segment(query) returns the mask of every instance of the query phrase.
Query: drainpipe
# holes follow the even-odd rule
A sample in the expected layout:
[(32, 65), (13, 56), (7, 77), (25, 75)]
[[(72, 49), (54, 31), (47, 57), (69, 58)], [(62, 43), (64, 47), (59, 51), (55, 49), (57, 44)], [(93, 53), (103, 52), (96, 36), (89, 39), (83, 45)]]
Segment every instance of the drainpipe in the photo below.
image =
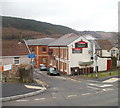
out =
[(59, 47), (59, 62), (58, 60), (59, 64), (58, 69), (60, 73), (60, 45)]

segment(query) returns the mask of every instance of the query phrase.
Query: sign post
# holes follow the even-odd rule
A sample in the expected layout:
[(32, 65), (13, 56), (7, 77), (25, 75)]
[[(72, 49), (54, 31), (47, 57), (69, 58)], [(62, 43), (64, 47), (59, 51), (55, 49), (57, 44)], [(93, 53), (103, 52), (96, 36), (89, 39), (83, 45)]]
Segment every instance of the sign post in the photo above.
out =
[(96, 73), (96, 78), (98, 78), (98, 72), (97, 61), (98, 57), (96, 53), (95, 55), (95, 59), (96, 63), (95, 69)]

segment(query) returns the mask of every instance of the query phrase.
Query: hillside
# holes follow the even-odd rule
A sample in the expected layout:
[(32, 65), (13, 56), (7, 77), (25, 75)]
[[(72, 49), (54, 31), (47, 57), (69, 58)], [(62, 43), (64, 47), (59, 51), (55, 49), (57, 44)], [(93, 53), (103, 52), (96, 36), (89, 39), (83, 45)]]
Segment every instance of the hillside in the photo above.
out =
[(20, 33), (22, 33), (23, 37), (27, 39), (32, 38), (50, 37), (58, 38), (59, 37), (62, 35), (69, 33), (77, 33), (76, 31), (68, 27), (63, 26), (59, 25), (54, 25), (49, 23), (43, 22), (32, 20), (19, 18), (9, 17), (2, 16), (2, 25), (3, 35), (3, 39), (18, 39), (20, 37)]
[(96, 38), (96, 39), (109, 40), (114, 46), (118, 46), (117, 42), (118, 44), (118, 37), (116, 32), (111, 32), (97, 31), (82, 31), (78, 32), (79, 34), (80, 35), (84, 35), (89, 34)]

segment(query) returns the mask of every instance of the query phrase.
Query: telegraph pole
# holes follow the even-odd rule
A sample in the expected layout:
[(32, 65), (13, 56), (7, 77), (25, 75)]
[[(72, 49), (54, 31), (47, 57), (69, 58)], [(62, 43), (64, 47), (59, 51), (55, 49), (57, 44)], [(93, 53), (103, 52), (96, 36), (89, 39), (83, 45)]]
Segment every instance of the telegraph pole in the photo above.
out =
[(97, 65), (97, 61), (98, 57), (96, 53), (95, 56), (96, 66), (95, 66), (96, 78), (98, 78), (98, 72)]

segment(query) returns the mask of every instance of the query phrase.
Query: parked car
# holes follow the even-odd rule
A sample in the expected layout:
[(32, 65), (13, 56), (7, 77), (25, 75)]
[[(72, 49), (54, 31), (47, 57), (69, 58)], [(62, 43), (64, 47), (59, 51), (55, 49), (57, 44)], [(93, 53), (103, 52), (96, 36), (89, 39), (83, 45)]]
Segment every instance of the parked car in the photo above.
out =
[(50, 66), (47, 70), (47, 75), (60, 75), (59, 71), (55, 68), (51, 67)]
[(40, 71), (47, 71), (47, 67), (43, 64), (40, 64)]

